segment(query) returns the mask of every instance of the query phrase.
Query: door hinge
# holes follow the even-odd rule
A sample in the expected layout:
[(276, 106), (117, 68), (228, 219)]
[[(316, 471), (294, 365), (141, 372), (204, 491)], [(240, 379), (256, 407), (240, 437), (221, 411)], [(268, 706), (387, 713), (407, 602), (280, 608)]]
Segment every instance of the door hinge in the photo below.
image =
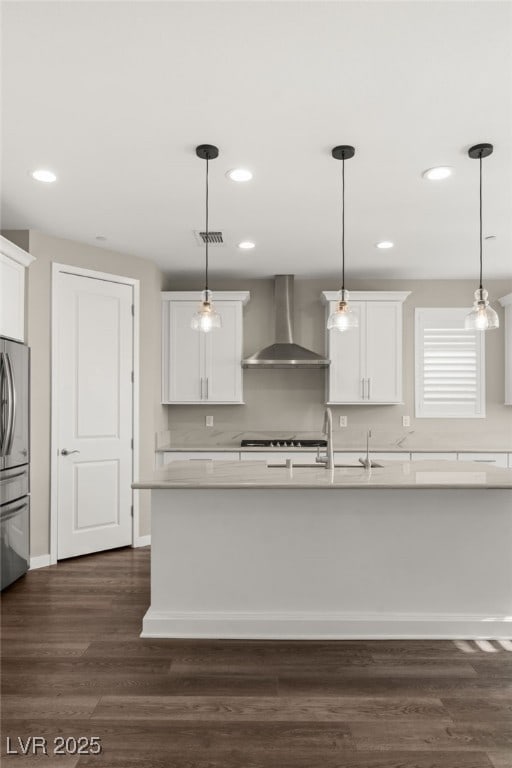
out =
[(134, 383), (134, 371), (132, 371), (131, 374), (131, 382)]
[(135, 314), (135, 309), (133, 303), (131, 306), (131, 313), (133, 317)]
[(134, 508), (132, 504), (131, 509), (131, 516), (133, 519), (134, 513)]
[(134, 441), (132, 437), (131, 439), (131, 447), (132, 451), (134, 447)]

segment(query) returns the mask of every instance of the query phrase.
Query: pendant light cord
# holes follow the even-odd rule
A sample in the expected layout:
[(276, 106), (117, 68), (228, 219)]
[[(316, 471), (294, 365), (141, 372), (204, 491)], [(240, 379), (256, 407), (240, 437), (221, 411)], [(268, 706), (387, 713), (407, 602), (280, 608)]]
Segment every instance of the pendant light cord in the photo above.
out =
[[(205, 268), (205, 292), (209, 291), (208, 290), (208, 277), (209, 255), (208, 251), (209, 239), (209, 170), (209, 157), (207, 153), (206, 158), (206, 237)], [(206, 300), (208, 300), (208, 297), (206, 293)]]
[(479, 162), (480, 176), (479, 199), (479, 215), (480, 237), (480, 283), (479, 288), (481, 292), (483, 287), (482, 284), (483, 260), (483, 239), (482, 216), (482, 151), (480, 151)]
[(345, 159), (343, 155), (342, 160), (342, 300), (344, 299), (345, 281), (345, 256), (344, 252), (345, 230)]

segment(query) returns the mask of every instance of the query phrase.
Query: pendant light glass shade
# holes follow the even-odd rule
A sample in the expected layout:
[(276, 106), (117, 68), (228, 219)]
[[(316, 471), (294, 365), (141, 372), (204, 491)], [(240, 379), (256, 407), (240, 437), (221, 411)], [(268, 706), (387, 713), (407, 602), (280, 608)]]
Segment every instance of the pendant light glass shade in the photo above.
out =
[(332, 155), (335, 159), (342, 160), (342, 215), (341, 219), (342, 225), (341, 247), (342, 253), (342, 285), (340, 293), (340, 299), (334, 311), (328, 316), (327, 327), (328, 330), (336, 330), (344, 332), (350, 329), (358, 327), (358, 316), (352, 311), (348, 302), (349, 294), (345, 289), (345, 254), (344, 250), (345, 230), (344, 220), (345, 198), (345, 160), (354, 156), (355, 152), (354, 146), (346, 145), (342, 145), (332, 149)]
[(192, 316), (191, 327), (196, 330), (207, 333), (216, 328), (220, 328), (222, 325), (221, 317), (212, 305), (211, 298), (211, 291), (208, 290), (203, 292), (203, 300), (199, 306), (197, 312)]
[(197, 311), (191, 318), (191, 328), (200, 332), (207, 333), (222, 326), (221, 316), (215, 311), (212, 301), (212, 294), (208, 287), (208, 280), (209, 256), (208, 252), (209, 240), (209, 160), (217, 157), (219, 153), (217, 147), (208, 144), (204, 144), (196, 147), (196, 155), (202, 159), (206, 160), (205, 220), (206, 224), (205, 229), (205, 287), (203, 293), (203, 299)]
[(475, 299), (472, 310), (465, 318), (465, 330), (480, 330), (482, 331), (494, 329), (499, 327), (499, 319), (497, 314), (494, 309), (490, 306), (488, 299), (488, 291), (484, 289), (477, 289), (474, 294)]
[(358, 327), (358, 317), (351, 309), (348, 303), (349, 295), (348, 291), (344, 290), (342, 292), (342, 298), (338, 303), (335, 311), (329, 315), (327, 323), (327, 329), (330, 330), (335, 329), (341, 332)]
[(495, 329), (499, 327), (499, 318), (496, 312), (490, 305), (488, 299), (488, 291), (482, 287), (483, 273), (483, 239), (482, 216), (482, 159), (493, 153), (493, 147), (491, 144), (478, 144), (469, 149), (468, 154), (470, 158), (479, 160), (479, 226), (480, 268), (480, 280), (479, 287), (474, 293), (474, 301), (472, 311), (465, 317), (465, 330), (472, 330), (485, 331)]

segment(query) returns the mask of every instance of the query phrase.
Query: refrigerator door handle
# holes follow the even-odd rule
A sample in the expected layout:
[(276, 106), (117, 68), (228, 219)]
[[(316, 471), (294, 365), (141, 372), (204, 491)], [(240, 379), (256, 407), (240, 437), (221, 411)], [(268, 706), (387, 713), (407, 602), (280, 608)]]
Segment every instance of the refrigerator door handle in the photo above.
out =
[(0, 457), (5, 456), (6, 446), (7, 448), (8, 424), (9, 420), (8, 413), (8, 408), (9, 400), (4, 398), (4, 389), (7, 381), (6, 374), (5, 352), (0, 352), (0, 433)]
[(14, 379), (11, 361), (8, 353), (5, 353), (6, 367), (9, 395), (8, 399), (9, 407), (8, 414), (9, 412), (9, 426), (7, 432), (7, 442), (5, 455), (8, 456), (11, 452), (14, 439), (14, 432), (16, 412), (16, 392), (14, 384)]

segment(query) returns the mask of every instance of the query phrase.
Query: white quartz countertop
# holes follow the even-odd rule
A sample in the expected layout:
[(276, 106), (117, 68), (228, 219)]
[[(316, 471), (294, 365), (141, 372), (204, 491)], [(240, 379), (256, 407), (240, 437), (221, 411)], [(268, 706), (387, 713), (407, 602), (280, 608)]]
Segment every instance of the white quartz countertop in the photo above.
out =
[[(168, 444), (155, 449), (156, 453), (173, 452), (206, 452), (210, 453), (221, 452), (268, 453), (273, 452), (277, 453), (290, 452), (296, 453), (305, 452), (316, 452), (316, 447), (292, 447), (288, 446), (272, 447), (256, 447), (242, 446), (238, 443), (192, 444)], [(493, 449), (476, 446), (472, 448), (426, 448), (387, 446), (378, 447), (372, 445), (372, 453), (430, 453), (434, 452), (453, 453), (503, 453), (512, 452), (512, 446), (507, 449), (503, 448)], [(367, 448), (362, 445), (350, 446), (335, 444), (334, 451), (338, 453), (350, 453), (359, 452), (363, 455)]]
[(300, 467), (270, 466), (264, 461), (225, 461), (219, 462), (198, 460), (194, 461), (174, 461), (151, 475), (132, 484), (133, 489), (250, 489), (267, 488), (352, 489), (414, 489), (449, 488), (512, 489), (512, 469), (504, 469), (479, 463), (459, 461), (448, 461), (382, 462), (383, 466), (369, 470), (362, 466), (340, 467), (330, 470), (314, 466)]

